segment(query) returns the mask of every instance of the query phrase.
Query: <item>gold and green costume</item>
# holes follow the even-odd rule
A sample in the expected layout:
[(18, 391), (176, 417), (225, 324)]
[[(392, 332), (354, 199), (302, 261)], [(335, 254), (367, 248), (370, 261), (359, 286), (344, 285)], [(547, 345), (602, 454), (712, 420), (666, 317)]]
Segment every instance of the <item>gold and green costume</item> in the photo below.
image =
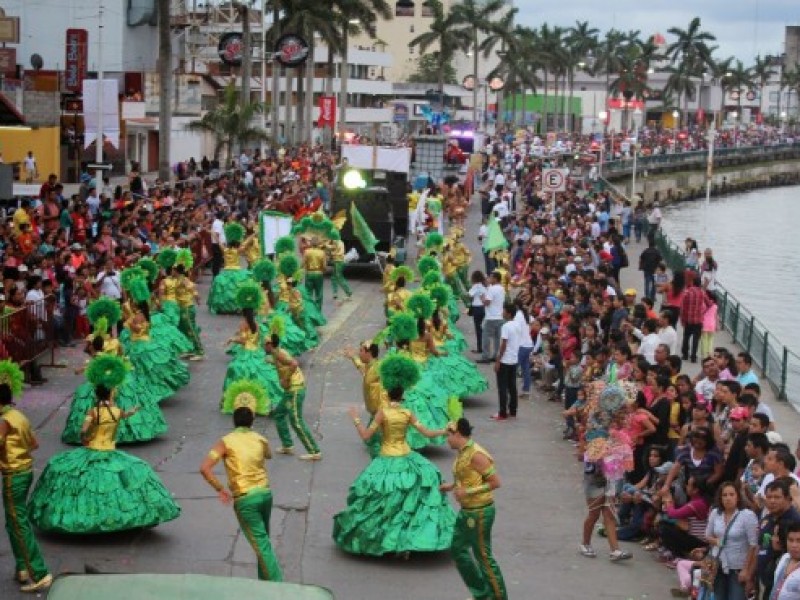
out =
[(28, 494), (33, 481), (33, 458), (31, 454), (34, 445), (34, 438), (29, 421), (21, 412), (10, 406), (5, 406), (0, 411), (0, 420), (8, 424), (9, 432), (4, 439), (0, 437), (0, 473), (2, 473), (2, 488), (5, 525), (15, 563), (16, 573), (27, 572), (33, 581), (39, 581), (48, 574), (40, 548), (33, 532), (33, 528), (28, 515)]
[[(358, 358), (353, 358), (354, 363), (363, 376), (362, 390), (365, 407), (371, 416), (370, 425), (376, 413), (381, 409), (388, 406), (389, 400), (388, 395), (381, 384), (379, 371), (380, 361), (376, 359), (372, 359), (369, 363), (365, 363)], [(379, 429), (369, 440), (365, 441), (369, 451), (370, 457), (373, 458), (379, 454), (381, 443), (381, 434)]]
[(341, 240), (331, 240), (330, 245), (331, 258), (333, 265), (333, 271), (331, 277), (331, 282), (333, 297), (337, 297), (339, 286), (343, 290), (348, 297), (352, 296), (352, 291), (343, 274), (345, 249), (344, 244)]
[(441, 474), (429, 460), (411, 449), (406, 440), (406, 432), (415, 416), (411, 411), (395, 404), (382, 408), (383, 418), (381, 425), (382, 439), (380, 452), (350, 486), (346, 509), (334, 517), (333, 540), (343, 550), (352, 554), (379, 556), (390, 553), (440, 551), (449, 548), (455, 518), (455, 514), (440, 490)]
[[(456, 487), (466, 489), (466, 494), (461, 500), (461, 510), (457, 517), (451, 547), (451, 552), (461, 577), (475, 600), (508, 600), (507, 592), (502, 574), (492, 554), (491, 541), (491, 532), (495, 516), (495, 510), (492, 491), (485, 481), (495, 473), (494, 461), (487, 451), (470, 439), (459, 452), (453, 467), (453, 471)], [(490, 467), (483, 472), (479, 472), (472, 464), (473, 457), (478, 453), (483, 454), (491, 463)]]
[(321, 310), (323, 299), (323, 277), (326, 265), (326, 257), (325, 253), (322, 249), (314, 247), (309, 247), (303, 255), (303, 268), (305, 272), (305, 288), (310, 298), (319, 310)]
[(213, 279), (207, 301), (209, 311), (214, 314), (238, 314), (240, 310), (235, 300), (236, 292), (241, 284), (252, 280), (250, 271), (241, 267), (240, 260), (240, 249), (235, 247), (228, 247), (223, 250), (223, 257), (224, 263), (223, 270)]
[[(268, 441), (262, 436), (248, 428), (242, 427), (235, 430), (221, 439), (227, 451), (223, 459), (228, 479), (230, 491), (234, 498), (234, 510), (242, 531), (256, 554), (258, 567), (258, 576), (259, 580), (282, 581), (282, 572), (269, 537), (269, 528), (272, 503), (272, 495), (269, 485), (268, 474), (264, 464), (271, 455)], [(216, 453), (212, 452), (211, 457), (217, 459)]]
[(196, 307), (195, 303), (196, 291), (195, 285), (187, 276), (183, 275), (178, 278), (175, 297), (179, 310), (179, 329), (191, 342), (193, 347), (192, 354), (201, 356), (205, 353), (200, 339), (200, 331), (196, 321)]
[(284, 363), (278, 358), (291, 359), (290, 355), (284, 349), (279, 348), (275, 349), (275, 364), (278, 371), (280, 383), (284, 391), (279, 402), (272, 412), (280, 439), (284, 448), (293, 448), (293, 442), (289, 427), (290, 425), (308, 453), (315, 454), (321, 452), (303, 416), (303, 407), (306, 390), (304, 375), (299, 367)]

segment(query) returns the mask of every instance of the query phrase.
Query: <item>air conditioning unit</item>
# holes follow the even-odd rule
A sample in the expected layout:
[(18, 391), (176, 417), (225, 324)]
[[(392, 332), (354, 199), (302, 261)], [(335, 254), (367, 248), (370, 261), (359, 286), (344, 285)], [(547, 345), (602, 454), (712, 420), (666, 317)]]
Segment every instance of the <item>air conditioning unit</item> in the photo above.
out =
[(367, 75), (367, 79), (372, 80), (376, 80), (378, 79), (380, 75), (380, 71), (379, 67), (375, 67), (373, 66), (368, 68)]

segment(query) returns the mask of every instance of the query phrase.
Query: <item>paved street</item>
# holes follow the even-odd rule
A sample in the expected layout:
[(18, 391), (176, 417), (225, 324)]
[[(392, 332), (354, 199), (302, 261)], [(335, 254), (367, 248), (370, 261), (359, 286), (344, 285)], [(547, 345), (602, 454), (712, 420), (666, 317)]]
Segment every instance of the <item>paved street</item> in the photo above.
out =
[[(348, 486), (369, 460), (345, 410), (361, 403), (360, 377), (340, 349), (373, 335), (383, 325), (382, 300), (376, 275), (354, 277), (354, 300), (334, 306), (326, 283), (326, 312), (330, 320), (319, 348), (302, 358), (308, 381), (306, 416), (319, 438), (325, 459), (318, 463), (303, 463), (294, 457), (276, 456), (269, 465), (275, 504), (271, 532), (287, 580), (323, 585), (345, 600), (400, 600), (409, 599), (464, 600), (467, 594), (447, 553), (412, 557), (407, 561), (390, 556), (380, 560), (348, 556), (337, 550), (331, 539), (332, 516), (344, 507)], [(476, 425), (475, 438), (495, 456), (504, 487), (497, 493), (498, 516), (494, 533), (495, 553), (505, 575), (511, 598), (554, 600), (597, 598), (630, 599), (665, 598), (676, 576), (655, 562), (637, 545), (630, 545), (635, 560), (613, 565), (606, 558), (604, 539), (594, 540), (600, 556), (592, 561), (577, 554), (584, 505), (580, 466), (569, 443), (562, 441), (559, 408), (540, 397), (522, 403), (517, 422), (493, 423), (486, 419), (494, 411), (496, 394), (494, 382), (485, 395), (465, 401), (465, 414)], [(204, 305), (198, 312), (208, 356), (204, 362), (191, 363), (192, 381), (174, 398), (162, 405), (171, 430), (161, 441), (124, 449), (152, 463), (183, 509), (182, 517), (155, 529), (125, 534), (80, 538), (40, 536), (52, 572), (82, 572), (87, 568), (104, 572), (173, 573), (190, 572), (255, 578), (255, 556), (239, 531), (231, 507), (222, 506), (198, 472), (199, 463), (213, 442), (231, 427), (230, 419), (217, 410), (227, 359), (222, 346), (239, 322), (237, 318), (210, 316)], [(36, 427), (42, 446), (36, 455), (39, 470), (51, 455), (66, 448), (59, 441), (72, 392), (82, 379), (72, 372), (85, 358), (77, 347), (58, 355), (70, 368), (46, 370), (50, 382), (42, 388), (28, 390), (21, 405)], [(6, 537), (0, 543), (0, 599), (22, 598), (10, 578), (14, 570)], [(447, 448), (437, 448), (427, 453), (449, 479), (453, 455)], [(275, 445), (277, 437), (272, 421), (261, 418), (256, 425)], [(783, 406), (776, 412), (779, 423), (796, 426), (798, 417)], [(632, 249), (627, 285), (639, 283), (635, 265), (640, 250)], [(465, 317), (459, 322), (472, 345), (472, 327)]]

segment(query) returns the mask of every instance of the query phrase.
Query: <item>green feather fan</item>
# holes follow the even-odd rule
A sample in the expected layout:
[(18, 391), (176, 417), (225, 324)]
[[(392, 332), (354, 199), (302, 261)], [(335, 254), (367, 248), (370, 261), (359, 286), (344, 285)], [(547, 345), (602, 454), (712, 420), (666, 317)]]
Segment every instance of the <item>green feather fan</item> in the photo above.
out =
[(223, 395), (222, 412), (227, 414), (231, 414), (238, 408), (249, 408), (254, 414), (263, 415), (269, 413), (270, 401), (264, 388), (259, 382), (252, 380), (239, 380), (228, 386)]
[(100, 354), (91, 360), (86, 370), (86, 374), (87, 380), (95, 386), (103, 386), (110, 390), (119, 386), (124, 380), (127, 373), (127, 369), (124, 361), (119, 357), (108, 354)]
[(426, 293), (418, 292), (409, 297), (406, 303), (406, 308), (417, 318), (429, 319), (432, 316), (435, 309), (434, 301)]
[(147, 258), (141, 258), (136, 264), (136, 266), (144, 271), (146, 275), (147, 281), (153, 285), (158, 277), (159, 273), (159, 268), (158, 264), (154, 260)]
[(431, 270), (426, 273), (422, 280), (422, 288), (429, 289), (437, 285), (441, 284), (442, 279), (440, 271), (436, 270)]
[(160, 267), (166, 270), (170, 269), (175, 265), (177, 258), (177, 251), (172, 248), (163, 248), (156, 257), (156, 261)]
[(382, 386), (387, 390), (393, 390), (399, 388), (406, 390), (414, 386), (420, 380), (420, 371), (418, 366), (414, 360), (406, 356), (399, 354), (393, 354), (386, 357), (382, 360), (379, 368), (379, 372)]
[(241, 243), (245, 235), (246, 231), (244, 227), (239, 223), (234, 222), (226, 224), (223, 228), (227, 244), (234, 243)]
[(436, 232), (432, 232), (427, 235), (425, 242), (425, 249), (430, 250), (435, 249), (441, 247), (444, 243), (444, 237), (440, 234)]
[(399, 266), (394, 269), (391, 273), (391, 277), (392, 281), (396, 283), (401, 277), (404, 279), (407, 284), (414, 281), (414, 274), (412, 270), (408, 267), (404, 266)]
[(150, 299), (150, 292), (145, 279), (140, 277), (141, 278), (135, 278), (131, 281), (127, 291), (131, 298), (138, 304), (144, 302), (148, 302)]
[(291, 278), (295, 276), (300, 267), (300, 263), (297, 257), (293, 255), (287, 255), (280, 258), (278, 269), (282, 275), (288, 278)]
[(424, 278), (429, 272), (434, 271), (438, 272), (440, 269), (439, 265), (435, 258), (430, 256), (426, 256), (419, 259), (417, 263), (417, 268), (421, 276)]
[(259, 285), (253, 282), (245, 282), (239, 286), (236, 292), (235, 299), (238, 306), (242, 309), (249, 309), (258, 310), (263, 300), (262, 290)]
[(396, 342), (409, 341), (417, 339), (418, 335), (417, 320), (413, 315), (407, 312), (401, 312), (393, 315), (391, 319), (389, 327), (392, 339)]
[(193, 267), (194, 263), (194, 257), (189, 249), (182, 249), (177, 251), (175, 263), (176, 266), (180, 265), (184, 267), (188, 271)]
[(252, 268), (252, 275), (255, 280), (261, 283), (269, 283), (275, 278), (277, 270), (275, 265), (270, 259), (261, 259), (254, 264)]
[(451, 296), (451, 289), (447, 286), (442, 284), (438, 284), (431, 287), (429, 291), (430, 296), (436, 304), (436, 308), (443, 308), (448, 307)]
[(289, 236), (284, 236), (277, 239), (275, 243), (275, 253), (279, 256), (283, 254), (295, 251), (295, 241), (293, 237)]
[(127, 291), (129, 290), (132, 283), (135, 279), (141, 279), (146, 280), (147, 276), (147, 272), (142, 268), (138, 266), (133, 266), (122, 271), (120, 275), (120, 284), (123, 289)]
[(95, 325), (100, 318), (105, 318), (108, 324), (115, 324), (120, 321), (122, 315), (120, 304), (116, 301), (108, 297), (101, 297), (91, 302), (87, 308), (87, 316), (91, 324)]
[(0, 384), (8, 385), (11, 391), (12, 397), (19, 397), (23, 390), (24, 374), (17, 363), (10, 360), (2, 360), (0, 363)]

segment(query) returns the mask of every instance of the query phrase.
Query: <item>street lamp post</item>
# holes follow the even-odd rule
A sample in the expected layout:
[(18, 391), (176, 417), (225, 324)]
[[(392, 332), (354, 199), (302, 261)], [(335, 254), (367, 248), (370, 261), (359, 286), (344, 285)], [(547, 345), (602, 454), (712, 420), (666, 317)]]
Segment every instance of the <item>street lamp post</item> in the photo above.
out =
[(677, 147), (678, 119), (680, 115), (679, 110), (672, 110), (673, 124), (673, 154), (677, 153)]

